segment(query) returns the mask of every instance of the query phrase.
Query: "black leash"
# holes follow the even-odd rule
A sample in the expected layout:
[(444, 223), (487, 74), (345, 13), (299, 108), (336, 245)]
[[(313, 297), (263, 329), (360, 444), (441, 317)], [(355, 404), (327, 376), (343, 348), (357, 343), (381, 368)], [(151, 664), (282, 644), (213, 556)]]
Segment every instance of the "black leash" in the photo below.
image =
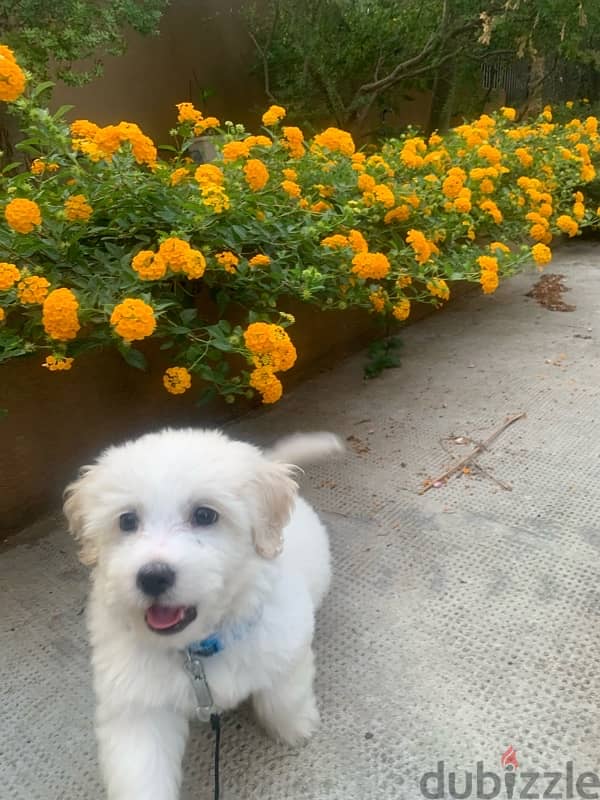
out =
[(214, 757), (214, 800), (219, 800), (220, 794), (220, 775), (219, 771), (220, 761), (221, 722), (219, 714), (215, 713), (211, 715), (210, 720), (211, 728), (215, 734)]
[(210, 721), (211, 729), (215, 734), (214, 757), (214, 789), (213, 796), (214, 800), (220, 800), (220, 760), (221, 718), (216, 709), (204, 669), (203, 659), (219, 650), (209, 649), (209, 644), (212, 649), (214, 642), (208, 640), (204, 640), (196, 645), (189, 645), (185, 652), (185, 668), (190, 676), (196, 699), (196, 717), (203, 722)]

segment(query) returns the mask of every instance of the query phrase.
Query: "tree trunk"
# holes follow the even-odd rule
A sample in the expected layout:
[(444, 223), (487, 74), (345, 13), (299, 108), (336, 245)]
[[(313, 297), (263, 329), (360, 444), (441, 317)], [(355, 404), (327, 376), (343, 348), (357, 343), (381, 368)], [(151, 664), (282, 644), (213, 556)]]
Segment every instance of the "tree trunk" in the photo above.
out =
[(0, 167), (3, 167), (18, 160), (23, 160), (22, 155), (17, 151), (15, 151), (15, 145), (19, 138), (19, 129), (14, 117), (6, 112), (5, 109), (0, 108)]
[(433, 84), (431, 109), (427, 129), (428, 136), (436, 130), (443, 132), (448, 130), (453, 111), (457, 87), (457, 68), (456, 59), (452, 59), (440, 67), (436, 72)]
[(528, 83), (527, 98), (525, 108), (525, 115), (537, 115), (542, 111), (544, 103), (543, 100), (543, 86), (546, 69), (545, 57), (541, 56), (534, 56), (531, 61)]

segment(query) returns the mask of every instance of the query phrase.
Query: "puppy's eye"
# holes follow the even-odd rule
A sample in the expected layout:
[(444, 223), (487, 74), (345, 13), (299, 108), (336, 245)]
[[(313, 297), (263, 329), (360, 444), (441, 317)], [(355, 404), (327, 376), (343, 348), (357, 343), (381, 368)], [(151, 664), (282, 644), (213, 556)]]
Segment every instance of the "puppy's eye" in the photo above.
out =
[(138, 516), (136, 512), (123, 512), (119, 517), (119, 526), (121, 531), (126, 532), (132, 532), (136, 531), (139, 525), (139, 520)]
[(215, 524), (219, 517), (218, 511), (205, 506), (200, 506), (193, 511), (192, 518), (192, 523), (197, 526), (209, 526)]

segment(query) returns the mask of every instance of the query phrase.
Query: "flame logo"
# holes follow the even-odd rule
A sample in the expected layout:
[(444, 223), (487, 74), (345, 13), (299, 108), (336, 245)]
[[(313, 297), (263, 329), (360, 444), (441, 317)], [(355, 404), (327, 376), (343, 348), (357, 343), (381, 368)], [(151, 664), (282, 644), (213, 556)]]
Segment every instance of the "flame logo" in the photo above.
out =
[(501, 763), (503, 768), (511, 767), (517, 769), (519, 765), (517, 758), (516, 752), (512, 745), (509, 745), (505, 752), (501, 755)]

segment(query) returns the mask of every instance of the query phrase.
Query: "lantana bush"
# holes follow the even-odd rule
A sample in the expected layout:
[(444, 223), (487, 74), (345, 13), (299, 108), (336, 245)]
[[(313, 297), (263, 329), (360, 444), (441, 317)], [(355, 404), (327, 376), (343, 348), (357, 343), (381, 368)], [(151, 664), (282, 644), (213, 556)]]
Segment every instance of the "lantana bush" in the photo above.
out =
[[(414, 131), (358, 152), (350, 133), (330, 127), (307, 141), (299, 127), (285, 125), (286, 109), (274, 105), (263, 114), (263, 131), (251, 136), (239, 125), (205, 116), (190, 103), (180, 103), (175, 110), (171, 144), (158, 149), (136, 124), (127, 122), (101, 127), (86, 119), (64, 122), (65, 108), (52, 115), (39, 101), (42, 87), (31, 86), (10, 49), (0, 45), (0, 97), (20, 119), (24, 138), (20, 145), (30, 169), (16, 163), (2, 170), (0, 211), (0, 361), (38, 352), (41, 365), (54, 373), (74, 369), (87, 350), (114, 346), (133, 367), (145, 368), (148, 338), (156, 340), (171, 362), (162, 379), (166, 391), (179, 395), (197, 384), (222, 394), (228, 402), (257, 393), (266, 404), (276, 402), (283, 392), (280, 376), (294, 365), (293, 317), (283, 310), (290, 298), (324, 309), (362, 308), (397, 321), (407, 320), (414, 302), (446, 303), (456, 280), (478, 282), (484, 294), (494, 293), (500, 280), (533, 261), (541, 268), (552, 259), (551, 243), (556, 235), (577, 236), (584, 227), (598, 222), (598, 214), (585, 199), (600, 149), (597, 119), (562, 106), (519, 124), (511, 107), (425, 139)], [(198, 165), (189, 157), (190, 147), (199, 136), (211, 136), (218, 154), (214, 161)]]

